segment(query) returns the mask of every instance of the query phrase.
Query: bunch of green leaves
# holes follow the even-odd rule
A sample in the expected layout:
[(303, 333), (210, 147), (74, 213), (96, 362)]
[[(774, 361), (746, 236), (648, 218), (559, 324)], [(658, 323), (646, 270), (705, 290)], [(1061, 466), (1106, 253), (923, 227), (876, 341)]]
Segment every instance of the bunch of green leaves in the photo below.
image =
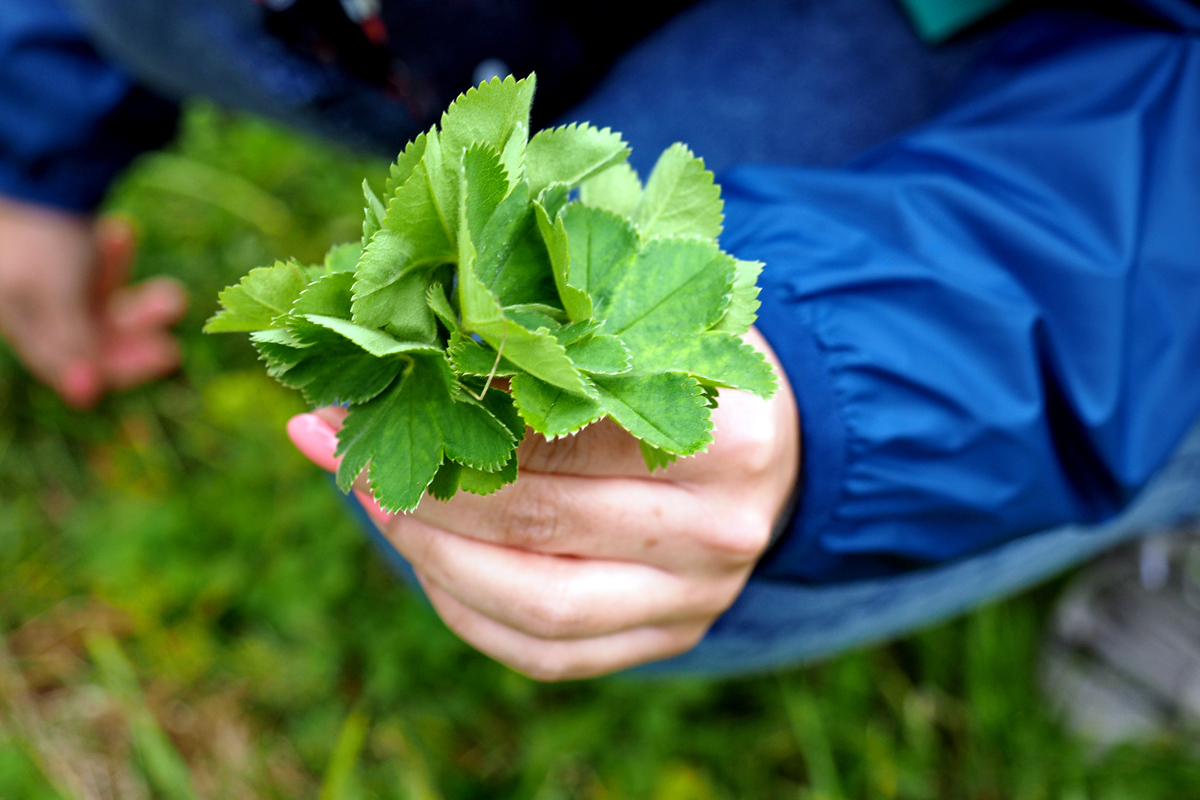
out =
[[(364, 467), (377, 500), (388, 510), (412, 510), (426, 491), (444, 500), (460, 489), (485, 495), (516, 479), (516, 447), (528, 427), (549, 438), (569, 435), (607, 416), (638, 439), (650, 470), (703, 450), (711, 440), (710, 412), (720, 387), (736, 388), (769, 398), (776, 386), (773, 370), (760, 353), (742, 341), (758, 310), (756, 279), (762, 265), (725, 255), (716, 242), (723, 219), (720, 190), (700, 159), (681, 143), (664, 151), (644, 186), (627, 161), (630, 151), (618, 133), (581, 123), (528, 134), (535, 77), (492, 79), (458, 97), (435, 126), (409, 143), (392, 166), (381, 198), (364, 180), (365, 209), (362, 242), (334, 247), (319, 267), (288, 262), (254, 270), (219, 295), (223, 308), (207, 323), (206, 332), (249, 331), (271, 375), (316, 405), (343, 403), (351, 408), (339, 436), (338, 485), (346, 492)], [(491, 386), (497, 375), (508, 379), (507, 393)]]

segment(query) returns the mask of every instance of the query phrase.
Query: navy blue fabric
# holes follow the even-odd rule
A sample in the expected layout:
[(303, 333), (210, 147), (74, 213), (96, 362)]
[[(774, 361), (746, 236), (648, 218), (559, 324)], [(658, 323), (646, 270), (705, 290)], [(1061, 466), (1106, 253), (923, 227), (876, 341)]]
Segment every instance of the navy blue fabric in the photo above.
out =
[(766, 261), (759, 327), (781, 357), (799, 399), (805, 442), (802, 507), (790, 534), (759, 568), (762, 576), (808, 581), (839, 580), (954, 559), (1061, 523), (1102, 521), (1120, 510), (1166, 460), (1200, 410), (1200, 171), (1200, 42), (1194, 35), (1049, 14), (1027, 20), (1007, 32), (979, 76), (952, 110), (841, 170), (771, 166), (737, 168), (724, 176), (728, 220), (723, 244), (738, 256)]
[(82, 32), (77, 16), (55, 0), (0, 0), (0, 194), (79, 211), (89, 210), (96, 205), (116, 174), (141, 152), (161, 145), (173, 136), (177, 114), (175, 106), (137, 87), (124, 70), (101, 59)]

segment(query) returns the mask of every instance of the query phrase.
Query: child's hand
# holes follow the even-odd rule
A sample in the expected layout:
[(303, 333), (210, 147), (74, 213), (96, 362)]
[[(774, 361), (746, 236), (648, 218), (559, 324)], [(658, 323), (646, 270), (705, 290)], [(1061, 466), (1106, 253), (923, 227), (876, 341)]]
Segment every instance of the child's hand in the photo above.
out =
[(56, 389), (66, 402), (79, 408), (92, 406), (106, 390), (129, 387), (173, 371), (179, 364), (178, 346), (167, 329), (181, 317), (188, 301), (182, 287), (168, 279), (155, 279), (136, 286), (125, 286), (134, 253), (134, 232), (129, 223), (114, 217), (97, 221), (30, 204), (0, 199), (0, 332), (35, 375)]
[[(780, 390), (770, 402), (736, 391), (723, 391), (714, 414), (714, 441), (706, 454), (680, 460), (665, 471), (649, 474), (634, 439), (607, 420), (568, 438), (549, 443), (532, 431), (519, 448), (520, 478), (490, 498), (461, 493), (445, 503), (427, 497), (412, 515), (386, 515), (361, 489), (358, 493), (393, 546), (413, 565), (430, 599), (447, 625), (473, 646), (519, 671), (542, 680), (589, 677), (668, 657), (694, 647), (716, 618), (733, 603), (765, 548), (797, 480), (800, 444), (796, 405), (786, 380), (765, 341), (753, 330), (748, 339), (767, 353), (781, 376)], [(338, 408), (294, 417), (288, 431), (298, 448), (319, 466), (335, 471), (335, 433), (345, 412)]]

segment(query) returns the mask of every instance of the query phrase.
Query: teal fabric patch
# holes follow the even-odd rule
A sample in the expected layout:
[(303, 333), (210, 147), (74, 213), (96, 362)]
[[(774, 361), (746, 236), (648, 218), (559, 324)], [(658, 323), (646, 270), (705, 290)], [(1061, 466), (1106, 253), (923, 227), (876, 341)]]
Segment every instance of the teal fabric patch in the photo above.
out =
[(919, 36), (926, 42), (937, 43), (946, 39), (992, 12), (1007, 4), (1010, 0), (899, 0), (911, 18)]

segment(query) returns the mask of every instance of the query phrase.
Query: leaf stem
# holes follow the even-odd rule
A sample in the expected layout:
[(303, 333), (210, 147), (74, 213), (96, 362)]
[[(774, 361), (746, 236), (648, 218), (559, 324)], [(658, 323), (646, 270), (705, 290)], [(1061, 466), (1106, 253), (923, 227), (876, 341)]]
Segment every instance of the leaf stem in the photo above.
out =
[(481, 402), (485, 396), (493, 380), (498, 369), (506, 341), (507, 329), (507, 323), (502, 329), (502, 337), (495, 361), (483, 388), (478, 396), (474, 395), (468, 388), (468, 393), (477, 400)]

